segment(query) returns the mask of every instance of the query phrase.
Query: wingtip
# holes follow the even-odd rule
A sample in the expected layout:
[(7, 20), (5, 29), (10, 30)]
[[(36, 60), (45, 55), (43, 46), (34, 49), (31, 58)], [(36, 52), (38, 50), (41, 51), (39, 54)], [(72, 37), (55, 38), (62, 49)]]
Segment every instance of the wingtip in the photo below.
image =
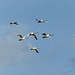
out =
[(39, 53), (38, 51), (37, 53)]
[(37, 38), (36, 40), (38, 40)]

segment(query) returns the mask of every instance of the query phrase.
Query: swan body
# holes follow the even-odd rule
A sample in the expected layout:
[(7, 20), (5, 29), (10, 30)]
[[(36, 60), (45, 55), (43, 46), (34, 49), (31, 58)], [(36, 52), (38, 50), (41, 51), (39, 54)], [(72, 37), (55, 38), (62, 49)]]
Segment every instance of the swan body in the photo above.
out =
[(35, 34), (39, 33), (37, 32), (33, 33), (33, 32), (30, 33), (26, 35), (29, 36), (33, 36), (37, 41), (38, 39)]
[(43, 35), (43, 39), (44, 38), (50, 37), (55, 35), (43, 33), (40, 35)]
[(38, 23), (47, 22), (47, 20), (40, 20), (36, 19), (37, 22), (38, 20)]
[(37, 52), (38, 53), (39, 53), (37, 49), (41, 49), (39, 48), (34, 47), (30, 49), (33, 50)]
[(16, 22), (12, 22), (8, 23), (11, 25), (14, 24), (18, 25), (18, 23)]
[(22, 37), (22, 35), (18, 34), (16, 35), (20, 37), (19, 41), (27, 39), (30, 39), (25, 37), (26, 36)]

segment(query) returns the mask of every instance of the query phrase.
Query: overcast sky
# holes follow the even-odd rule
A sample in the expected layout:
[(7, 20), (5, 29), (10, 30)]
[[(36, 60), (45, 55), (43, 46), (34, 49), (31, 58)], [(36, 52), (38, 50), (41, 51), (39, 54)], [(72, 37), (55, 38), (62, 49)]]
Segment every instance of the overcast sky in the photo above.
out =
[[(0, 0), (0, 75), (74, 75), (75, 73), (75, 0)], [(36, 35), (38, 39), (39, 40), (35, 40), (35, 38), (31, 36), (28, 37), (30, 38), (22, 41), (19, 41), (19, 37), (15, 35), (17, 34), (21, 34), (22, 36), (26, 35), (25, 36), (30, 32), (39, 32)], [(48, 34), (50, 34), (49, 33), (54, 35), (54, 36), (47, 38), (42, 38), (42, 36), (40, 34), (44, 32)], [(36, 19), (40, 19), (47, 20), (49, 21), (46, 23), (37, 23)], [(36, 47), (41, 49), (38, 49), (39, 53), (29, 50), (33, 47)], [(19, 25), (9, 25), (10, 22), (14, 22), (12, 21), (17, 21)]]

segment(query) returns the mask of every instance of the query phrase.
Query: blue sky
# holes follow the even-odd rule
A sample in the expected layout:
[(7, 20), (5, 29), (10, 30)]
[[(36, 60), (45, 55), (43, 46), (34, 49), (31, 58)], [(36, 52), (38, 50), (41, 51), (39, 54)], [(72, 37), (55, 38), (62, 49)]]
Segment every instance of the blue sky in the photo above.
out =
[[(75, 0), (6, 0), (0, 0), (0, 75), (38, 75), (74, 75), (75, 73)], [(37, 32), (39, 33), (35, 35), (39, 38), (36, 41), (33, 37), (29, 37), (29, 39), (21, 41), (20, 43), (19, 38), (16, 34), (26, 35), (30, 32)], [(48, 34), (48, 33), (55, 34), (52, 37), (44, 39), (39, 35), (44, 32)], [(48, 23), (40, 23), (39, 25), (35, 19), (41, 19), (48, 20)], [(33, 46), (40, 48), (38, 51), (39, 51), (39, 53), (38, 55), (35, 51), (31, 51), (30, 48), (35, 47)], [(12, 21), (16, 21), (20, 24), (18, 26), (14, 25), (9, 25), (10, 21), (11, 23)]]

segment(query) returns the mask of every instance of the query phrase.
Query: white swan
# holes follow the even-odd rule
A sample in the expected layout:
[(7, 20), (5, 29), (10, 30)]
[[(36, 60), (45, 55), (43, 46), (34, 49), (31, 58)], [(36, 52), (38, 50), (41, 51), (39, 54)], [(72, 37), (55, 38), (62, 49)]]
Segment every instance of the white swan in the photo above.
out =
[(47, 20), (40, 20), (36, 19), (37, 22), (38, 20), (38, 23), (47, 22)]
[(37, 41), (38, 39), (35, 34), (39, 33), (37, 32), (33, 33), (33, 32), (30, 33), (26, 35), (29, 36), (33, 36)]
[(8, 24), (12, 25), (10, 24), (14, 24), (18, 25), (18, 23), (16, 22), (11, 22)]
[(38, 53), (39, 53), (37, 49), (41, 49), (39, 48), (34, 47), (30, 49), (33, 50), (37, 52)]
[(25, 37), (26, 36), (22, 37), (22, 35), (18, 34), (16, 35), (20, 37), (19, 41), (26, 39), (30, 39)]
[(42, 33), (41, 35), (45, 36), (41, 38), (46, 38), (51, 36), (55, 36), (51, 34)]

